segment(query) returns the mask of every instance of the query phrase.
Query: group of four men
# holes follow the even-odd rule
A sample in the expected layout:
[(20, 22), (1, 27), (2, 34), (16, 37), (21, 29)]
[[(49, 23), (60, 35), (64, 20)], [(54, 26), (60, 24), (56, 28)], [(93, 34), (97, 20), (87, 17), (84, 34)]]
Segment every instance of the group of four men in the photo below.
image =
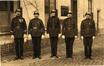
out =
[[(23, 50), (24, 38), (24, 34), (28, 32), (28, 34), (31, 35), (32, 39), (33, 51), (33, 59), (37, 58), (41, 59), (41, 37), (42, 39), (45, 35), (45, 29), (44, 25), (42, 21), (39, 17), (39, 13), (38, 12), (34, 12), (34, 18), (30, 20), (28, 28), (28, 30), (27, 32), (27, 28), (26, 23), (24, 18), (23, 18), (21, 13), (22, 13), (20, 9), (17, 9), (15, 13), (16, 13), (16, 17), (13, 18), (11, 24), (11, 31), (14, 37), (15, 42), (16, 58), (14, 59), (23, 59)], [(52, 10), (51, 13), (51, 14), (48, 20), (47, 25), (47, 34), (49, 34), (50, 41), (51, 47), (51, 57), (54, 58), (58, 58), (57, 53), (57, 48), (58, 38), (60, 35), (60, 34), (63, 36), (61, 37), (65, 39), (66, 49), (66, 58), (74, 58), (72, 57), (73, 53), (73, 43), (78, 34), (77, 27), (72, 16), (72, 12), (68, 12), (66, 20), (65, 18), (62, 24), (62, 29), (61, 31), (60, 21), (58, 17), (56, 15), (56, 10)], [(95, 37), (95, 31), (96, 33), (95, 27), (95, 23), (93, 19), (92, 20), (91, 15), (90, 13), (86, 13), (86, 18), (82, 21), (81, 25), (81, 29), (80, 34), (81, 32), (81, 38), (83, 39), (85, 51), (85, 56), (86, 60), (87, 58), (91, 59), (92, 47), (93, 38)]]

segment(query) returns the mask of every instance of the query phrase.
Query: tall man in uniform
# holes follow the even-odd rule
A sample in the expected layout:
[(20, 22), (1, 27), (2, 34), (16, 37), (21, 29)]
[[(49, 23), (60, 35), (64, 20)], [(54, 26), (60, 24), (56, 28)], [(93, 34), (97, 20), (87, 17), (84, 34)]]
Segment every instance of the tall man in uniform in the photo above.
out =
[(39, 17), (39, 14), (36, 10), (34, 13), (34, 18), (30, 20), (28, 31), (29, 31), (29, 34), (31, 34), (33, 47), (33, 59), (37, 59), (35, 58), (41, 59), (41, 36), (43, 39), (45, 32), (45, 28), (43, 22)]
[(58, 58), (57, 53), (57, 49), (58, 37), (60, 33), (60, 23), (59, 19), (56, 15), (56, 10), (52, 10), (51, 13), (51, 15), (48, 20), (47, 25), (47, 33), (49, 34), (51, 46), (51, 58)]
[(77, 27), (74, 21), (72, 16), (72, 12), (70, 12), (72, 11), (68, 12), (66, 20), (65, 18), (62, 24), (62, 38), (65, 38), (66, 48), (66, 58), (72, 58), (73, 52), (73, 43), (75, 39), (76, 37), (77, 39)]
[(91, 14), (92, 13), (88, 12), (85, 14), (86, 18), (81, 22), (81, 30), (80, 34), (81, 32), (81, 37), (83, 40), (84, 45), (85, 59), (93, 59), (91, 58), (92, 54), (92, 46), (93, 40), (95, 37), (96, 30), (95, 25), (95, 23), (91, 16)]
[(24, 18), (23, 18), (21, 13), (22, 13), (21, 9), (18, 9), (14, 12), (16, 13), (16, 17), (13, 18), (11, 24), (11, 31), (13, 35), (12, 35), (14, 38), (15, 44), (16, 58), (14, 59), (23, 59), (23, 51), (24, 39), (24, 35), (27, 31), (27, 28), (26, 23)]

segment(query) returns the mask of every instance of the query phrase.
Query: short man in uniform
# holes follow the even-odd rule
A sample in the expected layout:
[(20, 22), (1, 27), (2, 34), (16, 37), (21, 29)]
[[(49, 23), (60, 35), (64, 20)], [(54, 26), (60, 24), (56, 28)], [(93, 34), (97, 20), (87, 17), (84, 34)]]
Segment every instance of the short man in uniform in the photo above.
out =
[(95, 25), (95, 23), (91, 16), (91, 13), (89, 12), (88, 11), (85, 15), (86, 18), (81, 22), (81, 30), (80, 34), (81, 32), (81, 37), (83, 40), (84, 45), (85, 59), (93, 59), (91, 58), (92, 54), (92, 46), (93, 40), (95, 37), (96, 30)]
[(24, 18), (23, 18), (21, 13), (22, 13), (21, 9), (18, 9), (14, 12), (16, 13), (16, 17), (13, 18), (11, 24), (11, 31), (13, 35), (12, 35), (14, 38), (15, 44), (16, 58), (14, 59), (23, 59), (23, 51), (24, 39), (24, 35), (27, 31), (27, 28), (26, 23)]
[(33, 59), (37, 59), (35, 58), (41, 59), (41, 36), (43, 38), (45, 34), (45, 28), (43, 22), (39, 17), (39, 14), (36, 10), (34, 13), (34, 18), (30, 20), (28, 31), (30, 35), (31, 33), (33, 47)]
[(62, 38), (65, 38), (66, 48), (66, 58), (72, 58), (73, 52), (73, 44), (76, 37), (77, 39), (77, 35), (78, 31), (77, 33), (77, 27), (74, 21), (72, 16), (72, 12), (70, 12), (72, 11), (68, 12), (66, 20), (65, 18), (62, 24)]
[(51, 46), (51, 58), (58, 58), (57, 53), (57, 49), (58, 37), (60, 33), (60, 23), (59, 19), (56, 15), (56, 10), (52, 10), (51, 13), (51, 15), (48, 20), (47, 25), (47, 33), (49, 34)]

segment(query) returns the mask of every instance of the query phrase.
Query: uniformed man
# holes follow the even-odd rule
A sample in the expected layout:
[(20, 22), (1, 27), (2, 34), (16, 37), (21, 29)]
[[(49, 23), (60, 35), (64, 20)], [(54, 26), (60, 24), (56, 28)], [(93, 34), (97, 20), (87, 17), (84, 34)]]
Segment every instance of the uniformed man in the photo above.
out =
[(56, 15), (56, 10), (52, 10), (51, 13), (51, 14), (48, 20), (47, 25), (47, 33), (49, 34), (51, 46), (51, 58), (58, 58), (57, 53), (57, 47), (58, 37), (60, 34), (60, 23), (59, 19)]
[(29, 31), (29, 34), (31, 34), (33, 47), (33, 59), (37, 59), (35, 58), (41, 59), (41, 36), (43, 38), (45, 34), (45, 28), (43, 22), (39, 17), (39, 14), (36, 10), (34, 13), (34, 18), (30, 20), (28, 31)]
[(24, 38), (24, 34), (27, 32), (27, 28), (26, 23), (24, 18), (23, 18), (21, 13), (22, 13), (21, 9), (18, 9), (15, 11), (16, 17), (13, 18), (11, 24), (11, 31), (13, 35), (11, 36), (14, 37), (15, 45), (16, 56), (15, 60), (19, 59), (23, 59), (23, 52)]
[(72, 12), (70, 10), (67, 15), (67, 16), (66, 20), (65, 18), (62, 24), (62, 38), (65, 38), (66, 48), (66, 58), (72, 58), (73, 52), (73, 43), (75, 39), (76, 37), (77, 39), (77, 27), (74, 21), (72, 16)]
[(86, 18), (81, 22), (81, 30), (80, 34), (81, 32), (81, 37), (83, 40), (84, 45), (85, 59), (93, 59), (91, 58), (92, 54), (92, 46), (93, 40), (95, 37), (96, 30), (95, 25), (95, 23), (91, 16), (91, 13), (89, 12), (88, 11), (85, 15)]

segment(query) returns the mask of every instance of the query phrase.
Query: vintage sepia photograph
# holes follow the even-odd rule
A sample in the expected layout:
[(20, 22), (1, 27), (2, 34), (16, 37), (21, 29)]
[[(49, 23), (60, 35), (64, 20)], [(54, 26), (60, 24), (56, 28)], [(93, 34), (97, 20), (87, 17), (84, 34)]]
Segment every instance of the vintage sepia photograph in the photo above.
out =
[(0, 0), (0, 66), (104, 66), (104, 0)]

